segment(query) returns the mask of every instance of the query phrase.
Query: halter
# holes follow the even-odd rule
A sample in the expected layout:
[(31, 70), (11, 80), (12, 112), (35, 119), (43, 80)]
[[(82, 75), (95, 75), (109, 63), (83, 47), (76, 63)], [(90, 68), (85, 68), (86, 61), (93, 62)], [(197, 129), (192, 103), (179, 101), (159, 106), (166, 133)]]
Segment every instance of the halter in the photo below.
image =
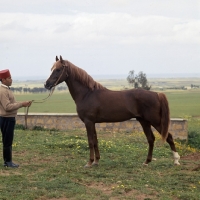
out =
[[(62, 64), (63, 68), (62, 72), (57, 80), (53, 86), (54, 88), (56, 86), (63, 74), (66, 67), (67, 66), (63, 64), (63, 66)], [(66, 74), (68, 77), (67, 71)]]
[[(53, 93), (57, 84), (62, 76), (66, 67), (66, 65), (62, 65), (63, 67), (63, 68), (62, 72), (57, 80), (54, 84), (50, 91), (48, 96), (43, 99), (39, 100), (31, 100), (32, 103), (43, 103), (48, 100), (48, 99)], [(27, 129), (27, 119), (29, 108), (30, 107), (25, 107), (25, 129)], [(67, 72), (66, 75), (68, 76)]]

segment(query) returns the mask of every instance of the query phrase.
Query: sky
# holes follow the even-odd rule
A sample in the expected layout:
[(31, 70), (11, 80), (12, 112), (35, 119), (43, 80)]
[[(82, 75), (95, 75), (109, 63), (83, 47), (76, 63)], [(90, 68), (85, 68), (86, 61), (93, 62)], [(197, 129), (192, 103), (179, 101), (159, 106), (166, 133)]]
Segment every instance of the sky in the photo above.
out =
[(50, 70), (55, 60), (56, 55), (60, 56), (86, 71), (89, 75), (110, 75), (114, 76), (121, 75), (127, 78), (129, 71), (134, 70), (136, 74), (141, 71), (147, 75), (156, 74), (183, 74), (186, 76), (189, 74), (200, 74), (200, 0), (170, 0), (166, 1), (160, 0), (65, 0), (1, 0), (0, 11), (0, 70), (6, 69), (10, 69), (13, 78), (22, 77), (44, 77), (48, 78), (51, 72)]

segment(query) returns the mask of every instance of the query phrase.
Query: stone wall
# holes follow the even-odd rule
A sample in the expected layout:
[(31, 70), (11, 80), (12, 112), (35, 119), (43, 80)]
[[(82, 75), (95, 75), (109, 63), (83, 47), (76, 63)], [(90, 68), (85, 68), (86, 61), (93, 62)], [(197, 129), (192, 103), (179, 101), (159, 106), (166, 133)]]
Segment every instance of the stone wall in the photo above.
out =
[[(29, 113), (27, 117), (27, 123), (28, 129), (32, 129), (35, 126), (39, 126), (48, 129), (64, 130), (81, 129), (85, 130), (85, 127), (83, 122), (81, 121), (76, 113), (63, 114), (51, 113)], [(131, 119), (123, 122), (109, 123), (97, 123), (96, 126), (97, 132), (98, 130), (109, 131), (125, 131), (129, 132), (136, 131), (143, 131), (141, 126), (138, 121), (134, 119)], [(187, 139), (188, 137), (188, 130), (187, 121), (179, 118), (176, 119), (172, 118), (170, 124), (169, 131), (173, 136), (176, 140), (176, 138), (183, 139)], [(19, 113), (16, 119), (17, 123), (18, 124), (25, 125), (25, 114)], [(155, 129), (152, 130), (155, 131)]]

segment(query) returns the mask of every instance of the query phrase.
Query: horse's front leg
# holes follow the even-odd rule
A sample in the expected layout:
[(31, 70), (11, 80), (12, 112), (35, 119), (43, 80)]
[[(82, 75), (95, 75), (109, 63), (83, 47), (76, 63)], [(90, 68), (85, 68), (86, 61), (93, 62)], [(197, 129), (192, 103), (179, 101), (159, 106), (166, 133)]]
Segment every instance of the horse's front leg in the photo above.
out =
[(98, 141), (97, 136), (96, 129), (94, 126), (94, 144), (95, 158), (92, 164), (92, 165), (97, 166), (98, 166), (99, 158), (100, 160), (100, 155), (98, 145)]
[[(90, 157), (88, 163), (84, 166), (86, 167), (90, 167), (93, 165), (91, 164), (98, 165), (98, 161), (100, 157), (98, 148), (96, 132), (95, 128), (95, 124), (93, 122), (89, 121), (88, 121), (86, 122), (85, 123), (85, 124), (87, 132), (88, 142), (90, 153)], [(95, 156), (96, 153), (96, 158)]]

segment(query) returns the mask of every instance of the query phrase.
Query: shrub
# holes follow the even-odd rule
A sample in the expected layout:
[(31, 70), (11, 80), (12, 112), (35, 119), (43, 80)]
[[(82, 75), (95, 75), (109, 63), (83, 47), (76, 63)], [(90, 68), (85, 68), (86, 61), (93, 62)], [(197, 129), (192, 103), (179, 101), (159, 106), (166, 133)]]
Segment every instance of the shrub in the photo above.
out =
[(198, 131), (192, 130), (193, 131), (189, 131), (188, 134), (188, 145), (194, 148), (196, 148), (200, 149), (200, 133)]
[(21, 124), (16, 124), (15, 127), (15, 129), (20, 130), (25, 130), (25, 126)]

